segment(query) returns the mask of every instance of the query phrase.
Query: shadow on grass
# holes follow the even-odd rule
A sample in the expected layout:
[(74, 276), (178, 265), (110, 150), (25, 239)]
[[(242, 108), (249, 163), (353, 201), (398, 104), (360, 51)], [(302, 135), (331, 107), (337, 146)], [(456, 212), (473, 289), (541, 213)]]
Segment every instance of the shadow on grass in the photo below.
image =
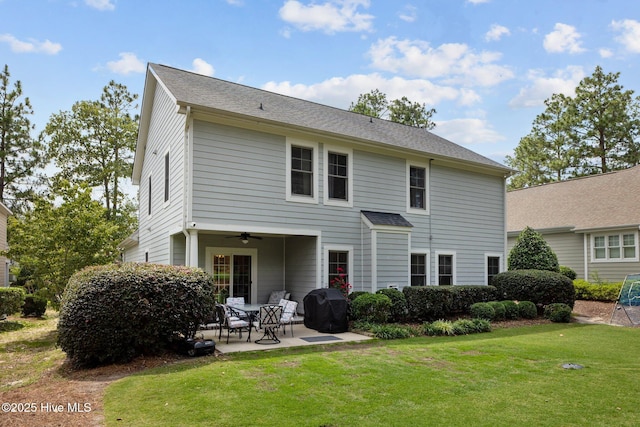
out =
[(0, 321), (0, 333), (16, 331), (24, 328), (26, 326), (20, 322), (6, 320), (8, 321)]

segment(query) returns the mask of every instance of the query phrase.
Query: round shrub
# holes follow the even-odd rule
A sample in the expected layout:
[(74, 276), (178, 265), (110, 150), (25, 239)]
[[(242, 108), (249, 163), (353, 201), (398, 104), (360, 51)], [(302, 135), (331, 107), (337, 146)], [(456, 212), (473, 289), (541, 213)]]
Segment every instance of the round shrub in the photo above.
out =
[(487, 303), (494, 309), (494, 315), (492, 319), (490, 320), (504, 320), (506, 317), (506, 309), (503, 303), (498, 301), (491, 301)]
[(560, 266), (559, 269), (560, 274), (561, 274), (567, 277), (571, 280), (575, 280), (577, 276), (577, 274), (574, 270), (569, 267), (565, 266)]
[(31, 294), (27, 294), (24, 301), (24, 305), (22, 307), (22, 315), (26, 317), (29, 316), (42, 317), (46, 311), (48, 299), (37, 295)]
[(519, 315), (519, 311), (518, 304), (512, 300), (505, 300), (501, 302), (504, 305), (505, 309), (505, 318), (511, 320), (516, 320), (520, 317)]
[(356, 298), (352, 301), (351, 313), (354, 319), (355, 320), (374, 323), (386, 323), (390, 313), (391, 307), (391, 302), (390, 298), (382, 294), (371, 294), (367, 293)]
[(533, 319), (537, 317), (537, 310), (536, 306), (533, 302), (529, 301), (521, 301), (518, 303), (519, 317), (526, 319)]
[(63, 295), (58, 326), (58, 344), (75, 367), (89, 367), (105, 364), (129, 361), (138, 355), (158, 354), (172, 347), (176, 339), (192, 338), (200, 323), (211, 316), (215, 304), (212, 278), (200, 269), (165, 265), (126, 263), (127, 264), (88, 267), (72, 276)]
[(565, 276), (555, 272), (539, 270), (517, 270), (503, 272), (494, 276), (492, 284), (497, 290), (499, 296), (506, 300), (531, 301), (536, 304), (540, 311), (545, 305), (557, 302), (564, 303), (573, 308), (575, 297), (575, 291), (572, 281)]
[(558, 260), (556, 255), (544, 239), (542, 235), (529, 227), (526, 227), (520, 234), (517, 239), (515, 244), (508, 255), (508, 270), (528, 270), (532, 269), (559, 272), (559, 267)]
[(11, 315), (15, 313), (19, 312), (24, 302), (26, 295), (24, 288), (18, 287), (0, 287), (0, 317), (3, 315)]
[(407, 317), (407, 304), (405, 295), (400, 291), (396, 289), (388, 288), (390, 289), (380, 289), (375, 293), (385, 295), (391, 300), (391, 304), (390, 313), (388, 321), (391, 322), (400, 322), (404, 321)]
[(495, 317), (495, 309), (488, 303), (481, 302), (477, 303), (471, 304), (470, 311), (472, 318), (476, 318), (480, 319), (491, 320)]
[(544, 306), (544, 317), (554, 322), (559, 323), (566, 323), (570, 322), (572, 309), (568, 305), (561, 303), (554, 303)]
[(348, 294), (348, 299), (351, 301), (355, 300), (355, 299), (361, 295), (369, 294), (369, 292), (363, 291), (354, 291)]

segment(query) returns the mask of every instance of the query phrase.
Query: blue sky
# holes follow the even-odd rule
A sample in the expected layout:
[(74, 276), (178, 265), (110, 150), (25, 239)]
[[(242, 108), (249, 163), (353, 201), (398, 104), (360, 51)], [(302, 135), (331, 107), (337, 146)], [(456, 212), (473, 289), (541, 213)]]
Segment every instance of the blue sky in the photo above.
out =
[(607, 72), (621, 72), (619, 83), (640, 95), (640, 2), (625, 0), (423, 0), (419, 1), (331, 0), (0, 0), (0, 66), (8, 64), (12, 81), (21, 80), (24, 94), (31, 99), (37, 133), (43, 129), (52, 113), (69, 110), (75, 101), (98, 99), (104, 86), (112, 79), (141, 96), (147, 62), (159, 63), (346, 109), (361, 94), (377, 88), (394, 100), (403, 96), (437, 110), (435, 133), (502, 163), (530, 130), (533, 119), (544, 110), (543, 101), (555, 93), (571, 94), (578, 83), (599, 65)]

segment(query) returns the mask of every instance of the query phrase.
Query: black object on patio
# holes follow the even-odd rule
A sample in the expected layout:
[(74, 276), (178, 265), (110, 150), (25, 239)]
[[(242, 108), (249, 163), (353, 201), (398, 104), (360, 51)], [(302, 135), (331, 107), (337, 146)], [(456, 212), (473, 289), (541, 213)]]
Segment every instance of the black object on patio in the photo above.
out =
[(304, 324), (307, 328), (316, 330), (323, 333), (340, 333), (348, 331), (348, 321), (347, 316), (348, 302), (340, 290), (331, 288), (314, 289), (306, 295), (303, 300), (304, 308)]

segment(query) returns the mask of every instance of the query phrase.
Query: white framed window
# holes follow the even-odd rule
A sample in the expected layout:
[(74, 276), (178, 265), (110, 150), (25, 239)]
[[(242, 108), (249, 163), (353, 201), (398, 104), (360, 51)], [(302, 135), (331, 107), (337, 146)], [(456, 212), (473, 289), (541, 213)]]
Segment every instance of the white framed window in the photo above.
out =
[(292, 138), (287, 138), (286, 143), (286, 201), (308, 203), (318, 203), (318, 144), (313, 142)]
[(435, 251), (436, 269), (436, 285), (454, 285), (456, 282), (456, 252), (452, 251)]
[(407, 161), (406, 166), (406, 186), (407, 212), (428, 215), (429, 211), (429, 164), (423, 163), (411, 162)]
[(631, 232), (625, 232), (601, 234), (596, 234), (592, 235), (591, 242), (592, 249), (591, 254), (592, 262), (637, 262), (639, 259), (638, 236), (638, 232), (633, 231)]
[(428, 250), (411, 249), (410, 258), (410, 286), (425, 286), (430, 285), (430, 255)]
[(485, 253), (485, 285), (491, 285), (492, 280), (494, 276), (503, 271), (503, 254), (499, 253)]
[(328, 205), (353, 207), (353, 153), (351, 149), (341, 148), (324, 145), (323, 162), (325, 171), (324, 176), (324, 204)]
[(346, 280), (353, 285), (354, 279), (353, 246), (347, 245), (324, 245), (324, 271), (325, 273), (323, 283), (327, 288), (332, 279), (342, 274), (346, 276)]

